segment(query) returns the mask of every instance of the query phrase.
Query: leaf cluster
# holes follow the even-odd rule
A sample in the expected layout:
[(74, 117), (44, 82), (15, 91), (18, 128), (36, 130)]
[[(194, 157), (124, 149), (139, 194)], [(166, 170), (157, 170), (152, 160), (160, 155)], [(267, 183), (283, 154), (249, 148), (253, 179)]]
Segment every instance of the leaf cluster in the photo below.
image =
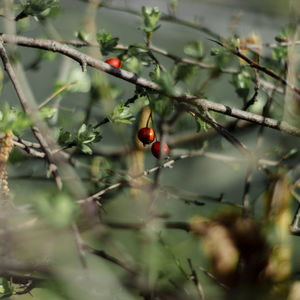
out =
[(69, 132), (70, 131), (65, 131), (61, 128), (59, 133), (58, 142), (61, 146), (68, 147), (75, 146), (79, 149), (84, 153), (88, 154), (92, 154), (92, 149), (88, 146), (92, 143), (96, 143), (99, 142), (102, 138), (100, 132), (95, 129), (90, 125), (82, 124), (78, 131), (73, 133)]
[(4, 132), (8, 130), (12, 130), (13, 132), (20, 133), (31, 125), (31, 122), (28, 116), (24, 113), (16, 108), (12, 107), (11, 107), (6, 103), (5, 102), (0, 112), (0, 132)]
[(159, 29), (161, 25), (159, 24), (158, 23), (158, 22), (160, 18), (160, 12), (158, 7), (147, 7), (143, 6), (142, 9), (142, 14), (143, 26), (140, 27), (144, 32), (148, 34), (152, 33), (158, 29)]
[(120, 38), (112, 37), (112, 35), (104, 30), (100, 31), (102, 32), (97, 33), (97, 42), (98, 42), (100, 46), (100, 50), (102, 54), (103, 55), (107, 55), (114, 50), (118, 43), (119, 39)]
[(25, 0), (27, 1), (22, 1), (23, 3), (23, 12), (25, 15), (45, 18), (46, 17), (53, 16), (57, 14), (60, 10), (59, 0)]
[(108, 116), (108, 120), (109, 118), (110, 122), (120, 123), (127, 124), (132, 124), (132, 123), (135, 119), (134, 115), (133, 115), (131, 110), (130, 107), (124, 105), (124, 103), (119, 103), (114, 109), (112, 113), (109, 115)]

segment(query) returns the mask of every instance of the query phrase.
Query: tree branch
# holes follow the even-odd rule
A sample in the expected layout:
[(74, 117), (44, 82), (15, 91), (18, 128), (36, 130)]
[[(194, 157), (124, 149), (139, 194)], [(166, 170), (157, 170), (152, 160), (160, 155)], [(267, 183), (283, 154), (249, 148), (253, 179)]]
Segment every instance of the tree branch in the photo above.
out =
[[(10, 63), (8, 56), (1, 40), (0, 41), (0, 55), (5, 69), (14, 87), (19, 99), (20, 103), (27, 115), (32, 117), (34, 114), (24, 93), (12, 66)], [(62, 187), (62, 181), (60, 176), (58, 172), (56, 163), (51, 153), (51, 150), (47, 141), (38, 128), (35, 125), (31, 127), (33, 133), (39, 142), (43, 151), (45, 154), (49, 164), (49, 169), (50, 173), (52, 173), (58, 188), (61, 189)]]
[[(115, 68), (104, 62), (84, 54), (79, 51), (68, 46), (52, 40), (44, 40), (24, 37), (15, 35), (1, 34), (3, 42), (9, 44), (16, 44), (21, 46), (37, 48), (60, 53), (73, 59), (82, 65), (87, 65), (132, 83), (148, 89), (156, 91), (163, 94), (163, 92), (157, 84), (144, 78), (138, 76), (134, 73)], [(286, 122), (264, 117), (260, 115), (248, 112), (204, 99), (198, 98), (192, 95), (185, 94), (181, 96), (173, 97), (173, 99), (180, 102), (181, 101), (192, 103), (201, 109), (210, 110), (233, 117), (269, 127), (291, 135), (300, 136), (300, 129), (290, 125)]]

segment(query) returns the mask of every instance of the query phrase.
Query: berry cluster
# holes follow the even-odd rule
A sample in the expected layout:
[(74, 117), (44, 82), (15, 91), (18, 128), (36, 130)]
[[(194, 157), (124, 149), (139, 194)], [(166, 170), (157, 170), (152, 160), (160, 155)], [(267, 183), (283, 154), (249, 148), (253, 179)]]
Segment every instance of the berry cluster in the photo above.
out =
[[(168, 156), (170, 151), (168, 146), (165, 142), (162, 148), (161, 142), (157, 141), (155, 141), (152, 145), (151, 150), (152, 154), (158, 159), (166, 159)], [(144, 145), (150, 144), (154, 141), (155, 137), (155, 133), (153, 129), (148, 127), (143, 127), (145, 128), (141, 128), (138, 132), (138, 138)]]
[[(170, 151), (168, 146), (165, 142), (162, 147), (160, 142), (156, 140), (153, 144), (156, 135), (153, 129), (148, 127), (144, 127), (139, 130), (138, 135), (138, 139), (142, 142), (144, 146), (153, 143), (151, 149), (152, 154), (158, 159), (166, 159), (168, 156)], [(111, 58), (104, 61), (114, 67), (119, 68), (121, 67), (122, 63), (118, 58)]]

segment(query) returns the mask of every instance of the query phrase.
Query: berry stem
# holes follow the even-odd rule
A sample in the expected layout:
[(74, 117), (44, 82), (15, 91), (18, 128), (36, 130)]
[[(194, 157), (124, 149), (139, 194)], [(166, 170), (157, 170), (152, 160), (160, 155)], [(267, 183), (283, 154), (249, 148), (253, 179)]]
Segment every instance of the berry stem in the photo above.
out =
[(150, 113), (146, 123), (146, 128), (150, 127), (149, 126), (149, 122), (151, 118), (152, 124), (153, 125), (152, 113), (152, 109), (150, 109)]

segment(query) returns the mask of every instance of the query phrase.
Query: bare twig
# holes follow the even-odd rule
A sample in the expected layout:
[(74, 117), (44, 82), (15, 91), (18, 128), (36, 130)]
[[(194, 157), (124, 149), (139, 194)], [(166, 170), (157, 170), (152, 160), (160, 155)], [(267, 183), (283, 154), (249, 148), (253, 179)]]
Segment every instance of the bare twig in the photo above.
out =
[(83, 245), (83, 249), (89, 253), (102, 258), (108, 261), (109, 261), (125, 270), (132, 275), (137, 275), (137, 271), (132, 268), (128, 266), (123, 262), (116, 258), (106, 253), (105, 251), (101, 250), (95, 249), (87, 245)]
[(87, 262), (85, 256), (85, 254), (83, 250), (83, 245), (84, 245), (79, 232), (78, 229), (77, 225), (74, 222), (72, 225), (72, 229), (73, 235), (75, 242), (76, 246), (80, 261), (84, 271), (86, 272), (86, 275), (88, 275), (87, 270), (88, 269)]
[[(179, 160), (194, 157), (203, 156), (214, 159), (220, 160), (224, 162), (230, 163), (237, 162), (249, 162), (248, 158), (240, 158), (222, 155), (216, 153), (206, 152), (202, 148), (201, 150), (195, 151), (186, 152), (181, 155), (178, 150), (174, 150), (174, 154), (178, 153), (178, 157), (170, 160), (160, 165), (144, 171), (131, 177), (127, 180), (133, 180), (142, 176), (146, 176), (152, 173), (157, 171), (158, 169), (167, 168), (172, 168), (174, 163)], [(106, 188), (92, 195), (85, 199), (78, 200), (78, 203), (82, 203), (96, 200), (106, 193), (117, 188), (118, 188), (127, 182), (125, 179), (119, 182), (109, 186)], [(277, 166), (279, 162), (269, 160), (261, 159), (256, 159), (256, 163), (261, 166), (267, 165), (272, 166)]]
[(198, 268), (206, 275), (221, 287), (226, 290), (229, 290), (229, 287), (223, 283), (218, 280), (214, 275), (203, 268), (204, 267), (199, 266)]
[(237, 56), (248, 63), (250, 67), (257, 69), (270, 76), (277, 80), (289, 88), (297, 94), (300, 95), (300, 89), (299, 89), (295, 86), (279, 75), (270, 69), (261, 65), (240, 52), (239, 48), (233, 48), (228, 46), (220, 41), (212, 40), (213, 41), (219, 45), (225, 48), (235, 55)]
[(205, 297), (202, 285), (200, 284), (197, 273), (194, 268), (192, 262), (190, 258), (187, 259), (191, 272), (190, 279), (193, 281), (196, 287), (199, 297), (199, 299), (204, 300), (205, 298)]

